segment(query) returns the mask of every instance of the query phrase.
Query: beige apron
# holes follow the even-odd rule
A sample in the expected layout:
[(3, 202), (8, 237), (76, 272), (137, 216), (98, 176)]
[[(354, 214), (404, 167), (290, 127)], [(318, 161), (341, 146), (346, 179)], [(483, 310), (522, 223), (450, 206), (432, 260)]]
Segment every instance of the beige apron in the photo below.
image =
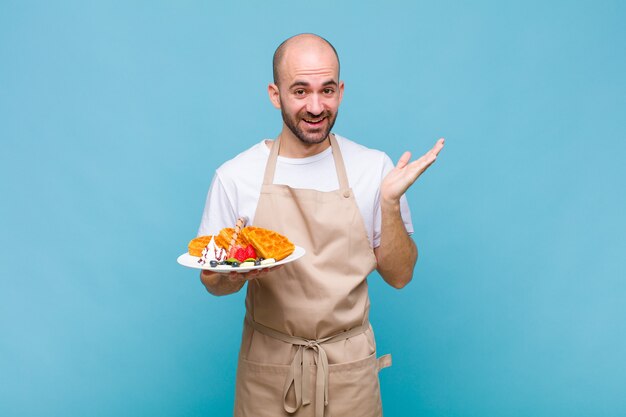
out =
[(392, 362), (389, 355), (376, 359), (374, 335), (368, 320), (369, 301), (366, 277), (376, 267), (376, 260), (368, 239), (363, 221), (348, 181), (341, 153), (335, 138), (331, 134), (330, 138), (340, 189), (329, 192), (293, 188), (273, 183), (279, 147), (279, 139), (272, 145), (253, 225), (276, 230), (307, 251), (304, 257), (248, 284), (245, 320), (237, 375), (235, 409), (235, 417), (305, 417), (382, 416), (378, 371)]

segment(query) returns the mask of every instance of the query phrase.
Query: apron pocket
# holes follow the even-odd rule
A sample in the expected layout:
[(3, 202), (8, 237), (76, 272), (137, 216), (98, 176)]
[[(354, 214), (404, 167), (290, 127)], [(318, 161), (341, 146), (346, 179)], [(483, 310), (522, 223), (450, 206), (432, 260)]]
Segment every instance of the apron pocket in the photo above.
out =
[[(329, 404), (326, 411), (325, 417), (343, 417), (347, 416), (370, 417), (382, 417), (382, 409), (378, 375), (379, 369), (388, 365), (386, 360), (388, 355), (378, 358), (374, 352), (367, 357), (356, 361), (329, 365)], [(287, 417), (314, 416), (314, 403), (302, 407), (294, 414), (290, 414), (285, 411), (283, 405), (283, 388), (291, 365), (280, 365), (266, 364), (250, 361), (240, 357), (237, 372), (234, 417)], [(315, 366), (311, 366), (308, 373), (311, 389), (311, 399), (315, 399)], [(291, 391), (287, 402), (292, 405), (295, 401)]]
[(329, 409), (331, 417), (353, 416), (366, 417), (381, 417), (382, 409), (378, 377), (379, 363), (375, 353), (366, 358), (357, 361), (332, 365), (329, 366)]
[(237, 370), (234, 417), (268, 417), (293, 416), (286, 413), (283, 407), (283, 387), (290, 365), (275, 365), (263, 364), (246, 360), (240, 357)]

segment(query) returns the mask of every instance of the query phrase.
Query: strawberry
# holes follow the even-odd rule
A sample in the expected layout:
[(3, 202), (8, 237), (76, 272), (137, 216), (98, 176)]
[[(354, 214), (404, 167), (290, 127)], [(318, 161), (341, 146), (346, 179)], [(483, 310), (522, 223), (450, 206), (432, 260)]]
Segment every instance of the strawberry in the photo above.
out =
[(244, 259), (247, 259), (246, 253), (246, 249), (241, 247), (237, 249), (234, 256), (239, 262), (242, 262), (246, 260)]
[(237, 250), (241, 248), (241, 246), (237, 245), (233, 245), (228, 253), (227, 258), (233, 258), (237, 257), (235, 255), (237, 251)]
[(256, 251), (255, 251), (254, 247), (250, 244), (249, 243), (245, 249), (245, 253), (246, 259), (253, 258), (251, 259), (256, 259), (257, 257)]

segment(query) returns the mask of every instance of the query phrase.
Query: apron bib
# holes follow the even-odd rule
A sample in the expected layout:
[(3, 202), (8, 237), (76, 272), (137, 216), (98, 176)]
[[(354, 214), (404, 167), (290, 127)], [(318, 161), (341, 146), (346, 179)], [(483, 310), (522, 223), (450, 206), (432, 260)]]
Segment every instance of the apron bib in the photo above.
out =
[(366, 277), (375, 269), (376, 262), (355, 197), (349, 187), (343, 159), (334, 135), (329, 135), (339, 184), (339, 190), (324, 192), (273, 184), (280, 143), (278, 138), (272, 145), (253, 225), (275, 230), (306, 250), (306, 254), (297, 261), (285, 265), (264, 277), (248, 282), (245, 320), (237, 374), (235, 408), (235, 417), (303, 417), (382, 416), (378, 371), (391, 363), (389, 355), (376, 359), (374, 335), (368, 320), (369, 301)]

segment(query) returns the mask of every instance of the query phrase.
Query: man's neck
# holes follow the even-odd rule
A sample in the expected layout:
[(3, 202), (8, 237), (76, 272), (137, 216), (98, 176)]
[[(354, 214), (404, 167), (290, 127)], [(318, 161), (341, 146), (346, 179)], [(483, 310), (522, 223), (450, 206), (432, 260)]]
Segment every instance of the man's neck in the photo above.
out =
[(328, 137), (322, 142), (315, 144), (308, 144), (303, 142), (294, 135), (289, 128), (284, 125), (280, 135), (280, 144), (279, 155), (283, 157), (294, 158), (304, 158), (316, 155), (330, 147), (330, 141)]

